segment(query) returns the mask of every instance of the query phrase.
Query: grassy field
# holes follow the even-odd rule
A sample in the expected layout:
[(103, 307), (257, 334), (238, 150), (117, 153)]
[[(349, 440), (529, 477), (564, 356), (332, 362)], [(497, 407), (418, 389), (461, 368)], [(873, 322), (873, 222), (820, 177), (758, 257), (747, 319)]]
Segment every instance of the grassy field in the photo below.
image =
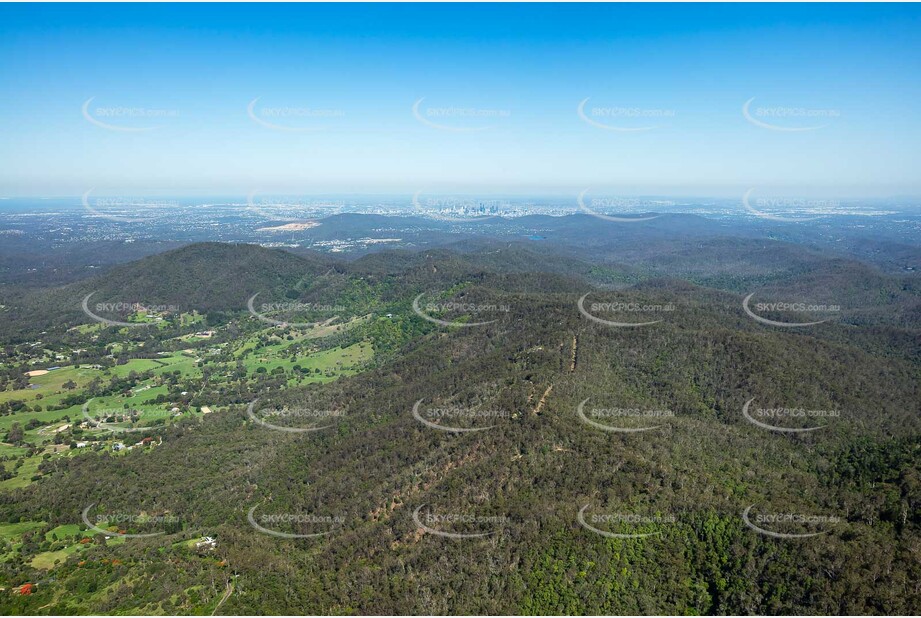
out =
[(27, 452), (26, 448), (13, 445), (8, 443), (2, 442), (0, 445), (0, 457), (19, 457), (23, 455)]
[[(230, 380), (255, 384), (272, 371), (284, 370), (288, 385), (329, 382), (362, 371), (374, 357), (371, 341), (361, 341), (345, 347), (333, 345), (329, 338), (367, 321), (368, 315), (341, 324), (329, 323), (306, 329), (265, 328), (241, 338), (221, 342), (220, 332), (209, 338), (188, 334), (164, 341), (165, 346), (183, 348), (148, 358), (135, 358), (107, 368), (65, 364), (55, 358), (60, 352), (36, 347), (26, 368), (37, 370), (60, 364), (58, 369), (30, 378), (28, 388), (0, 392), (0, 403), (20, 401), (31, 409), (0, 416), (0, 440), (4, 439), (15, 422), (24, 429), (23, 442), (38, 448), (31, 456), (29, 447), (0, 441), (0, 463), (13, 477), (0, 482), (0, 493), (28, 487), (39, 474), (38, 467), (47, 457), (95, 456), (93, 451), (101, 447), (110, 453), (113, 442), (133, 443), (132, 434), (120, 434), (78, 427), (84, 420), (82, 403), (59, 408), (69, 396), (82, 401), (94, 380), (109, 394), (90, 398), (87, 410), (91, 418), (131, 409), (141, 412), (137, 427), (172, 420), (177, 405), (184, 415), (201, 415), (199, 400), (190, 411), (185, 403), (192, 397), (219, 388)], [(19, 557), (24, 533), (43, 531), (43, 551), (23, 557), (33, 568), (49, 571), (89, 547), (79, 542), (87, 534), (77, 520), (49, 529), (45, 522), (0, 523), (0, 541), (7, 541), (0, 561)], [(109, 345), (110, 358), (137, 351), (136, 343), (127, 338), (122, 343)], [(72, 333), (94, 338), (103, 327), (95, 323), (72, 329)], [(69, 442), (90, 441), (92, 448), (70, 449)], [(182, 321), (195, 329), (202, 316), (187, 316)], [(106, 544), (119, 544), (125, 538), (109, 538)], [(208, 368), (209, 382), (203, 386), (204, 368)], [(174, 395), (178, 391), (188, 391), (188, 396)], [(163, 328), (166, 324), (158, 323), (150, 328)], [(192, 548), (198, 538), (187, 541)], [(217, 412), (217, 402), (208, 407)], [(236, 371), (239, 362), (245, 372)], [(39, 426), (27, 428), (35, 420)], [(120, 383), (110, 389), (109, 382)], [(126, 379), (135, 374), (141, 379)]]
[[(360, 372), (373, 357), (373, 347), (367, 340), (344, 347), (325, 347), (322, 339), (367, 321), (368, 315), (340, 324), (329, 323), (308, 329), (279, 330), (274, 328), (263, 329), (242, 340), (212, 344), (201, 337), (186, 335), (170, 340), (181, 345), (193, 346), (202, 341), (202, 347), (195, 349), (190, 347), (150, 358), (131, 359), (124, 363), (100, 370), (85, 366), (66, 365), (42, 375), (30, 377), (29, 388), (0, 392), (0, 403), (18, 400), (31, 408), (38, 407), (43, 409), (22, 411), (0, 417), (0, 440), (16, 422), (24, 429), (24, 442), (39, 445), (51, 445), (58, 429), (83, 423), (83, 404), (52, 410), (47, 408), (60, 406), (66, 397), (80, 394), (92, 380), (99, 380), (104, 384), (113, 379), (123, 380), (133, 373), (152, 376), (133, 383), (127, 395), (119, 393), (93, 398), (87, 409), (92, 418), (104, 410), (137, 410), (141, 412), (139, 426), (171, 420), (174, 402), (152, 403), (156, 398), (169, 396), (170, 386), (157, 383), (168, 375), (171, 382), (178, 373), (180, 385), (186, 380), (199, 380), (203, 377), (202, 366), (209, 367), (215, 384), (219, 384), (224, 376), (234, 374), (236, 362), (241, 362), (249, 379), (255, 379), (261, 374), (283, 369), (290, 385), (327, 382)], [(12, 490), (30, 485), (42, 458), (40, 453), (27, 458), (28, 449), (2, 441), (0, 445), (0, 456), (11, 459), (1, 464), (16, 476), (0, 482), (0, 490)], [(35, 350), (44, 360), (31, 366), (54, 365), (52, 351)], [(56, 457), (74, 455), (65, 445), (56, 452), (49, 447), (45, 450)], [(98, 331), (97, 326), (90, 325), (77, 330), (90, 336)], [(184, 321), (191, 325), (201, 321), (201, 316), (188, 316)], [(41, 423), (37, 428), (25, 429), (32, 420)], [(64, 440), (81, 440), (67, 431)], [(222, 362), (217, 358), (228, 353), (229, 359)], [(17, 469), (14, 459), (23, 462)], [(300, 366), (301, 372), (294, 372), (294, 366)], [(69, 381), (73, 383), (72, 388), (64, 388)], [(196, 408), (191, 414), (201, 414)]]
[[(37, 404), (45, 408), (60, 404), (62, 399), (70, 394), (77, 393), (94, 378), (125, 377), (133, 371), (139, 373), (152, 370), (156, 375), (179, 370), (185, 377), (198, 372), (193, 359), (178, 353), (159, 359), (133, 359), (124, 365), (120, 365), (104, 371), (68, 366), (41, 376), (31, 377), (30, 382), (39, 388), (0, 392), (0, 401), (21, 400), (32, 406)], [(62, 421), (67, 417), (78, 422), (82, 419), (81, 406), (77, 405), (64, 409), (21, 412), (6, 416), (0, 417), (0, 431), (7, 432), (14, 422), (24, 426), (33, 419), (47, 423)], [(139, 406), (144, 401), (166, 393), (166, 387), (137, 392), (133, 397), (119, 400), (120, 406), (127, 402), (131, 406)], [(26, 435), (29, 442), (49, 437), (30, 430)], [(0, 445), (0, 454), (14, 454), (17, 447)], [(63, 390), (63, 385), (71, 379), (78, 386), (71, 390)], [(42, 395), (41, 400), (36, 399), (38, 394)]]
[[(307, 356), (297, 356), (292, 358), (286, 354), (281, 354), (285, 347), (272, 346), (260, 349), (258, 355), (246, 357), (243, 362), (248, 372), (255, 372), (259, 367), (263, 367), (270, 372), (278, 367), (282, 367), (287, 371), (292, 371), (295, 365), (311, 371), (318, 369), (322, 372), (333, 371), (341, 375), (350, 375), (359, 369), (361, 364), (371, 359), (373, 352), (370, 342), (360, 342), (344, 348), (334, 348), (317, 352)], [(322, 374), (317, 374), (318, 380), (327, 381), (339, 376), (326, 377)]]
[[(68, 415), (68, 409), (60, 410), (44, 410), (40, 412), (18, 412), (9, 416), (0, 417), (0, 430), (5, 432), (9, 430), (13, 423), (18, 423), (24, 427), (30, 420), (35, 419), (48, 423), (52, 423), (62, 419)], [(71, 410), (75, 410), (79, 416), (80, 406), (70, 407)], [(71, 419), (75, 417), (71, 413)]]
[[(65, 541), (69, 539), (74, 541), (65, 547), (52, 551), (41, 552), (32, 557), (30, 564), (35, 568), (46, 570), (53, 569), (58, 562), (63, 562), (70, 556), (87, 547), (78, 541), (85, 537), (86, 533), (78, 523), (60, 525), (45, 533), (45, 539), (49, 541)], [(0, 523), (0, 539), (11, 544), (14, 551), (19, 546), (22, 535), (28, 532), (40, 529), (46, 526), (45, 522), (26, 521), (15, 523)], [(117, 537), (106, 540), (109, 545), (123, 543), (126, 539)]]
[(16, 462), (12, 461), (3, 462), (7, 470), (15, 473), (15, 477), (0, 482), (0, 490), (7, 490), (20, 488), (28, 486), (33, 482), (31, 478), (38, 473), (38, 466), (42, 460), (41, 455), (33, 455), (35, 456), (25, 458), (22, 465), (15, 471)]
[(68, 557), (86, 547), (80, 544), (74, 544), (60, 550), (38, 553), (32, 559), (30, 563), (33, 567), (45, 570), (49, 570), (55, 567), (57, 562), (63, 563)]
[(44, 535), (48, 541), (59, 540), (74, 537), (74, 538), (83, 536), (81, 526), (77, 524), (66, 524), (55, 527)]
[(40, 522), (27, 521), (15, 523), (0, 523), (0, 539), (12, 542), (18, 541), (24, 533), (34, 530), (39, 529), (45, 526), (45, 522)]
[[(36, 400), (38, 395), (42, 396), (41, 405), (45, 406), (50, 403), (56, 403), (67, 394), (78, 391), (80, 387), (84, 386), (91, 381), (93, 377), (99, 375), (99, 371), (87, 368), (78, 368), (74, 366), (64, 366), (59, 369), (50, 372), (44, 375), (31, 377), (29, 381), (33, 388), (5, 391), (0, 391), (0, 403), (15, 400), (20, 400), (30, 403)], [(69, 381), (76, 383), (77, 388), (67, 391), (63, 385)]]
[[(56, 410), (46, 408), (59, 406), (66, 396), (77, 393), (96, 377), (106, 381), (112, 377), (123, 378), (134, 372), (139, 373), (150, 372), (156, 376), (178, 372), (182, 378), (200, 378), (202, 374), (197, 362), (199, 352), (205, 354), (204, 350), (192, 351), (179, 351), (153, 359), (131, 359), (127, 363), (102, 370), (87, 367), (65, 366), (41, 376), (30, 378), (31, 388), (0, 392), (0, 402), (20, 400), (33, 407), (37, 405), (47, 409), (39, 411), (26, 411), (0, 417), (0, 432), (7, 432), (14, 422), (24, 426), (34, 419), (46, 424), (82, 421), (82, 407), (78, 405)], [(373, 351), (369, 342), (361, 342), (345, 348), (333, 348), (306, 355), (293, 356), (287, 351), (291, 346), (308, 339), (314, 339), (360, 323), (364, 318), (359, 318), (342, 325), (319, 326), (297, 335), (292, 340), (276, 337), (271, 344), (261, 346), (258, 337), (254, 335), (241, 343), (234, 353), (234, 358), (241, 359), (250, 376), (254, 376), (260, 366), (269, 372), (280, 367), (291, 373), (296, 364), (310, 373), (303, 376), (292, 376), (290, 383), (327, 382), (342, 376), (355, 374), (372, 357)], [(167, 386), (155, 386), (152, 379), (135, 384), (130, 397), (112, 396), (97, 398), (93, 403), (92, 408), (123, 408), (127, 406), (159, 416), (163, 414), (164, 404), (146, 404), (146, 402), (168, 392)], [(26, 431), (26, 441), (40, 443), (53, 437), (45, 427)], [(0, 443), (0, 455), (22, 456), (26, 450), (14, 445)], [(232, 371), (231, 364), (210, 364), (218, 373)], [(71, 381), (77, 385), (72, 389), (65, 389), (64, 384)], [(0, 484), (0, 488), (15, 485), (11, 480)]]

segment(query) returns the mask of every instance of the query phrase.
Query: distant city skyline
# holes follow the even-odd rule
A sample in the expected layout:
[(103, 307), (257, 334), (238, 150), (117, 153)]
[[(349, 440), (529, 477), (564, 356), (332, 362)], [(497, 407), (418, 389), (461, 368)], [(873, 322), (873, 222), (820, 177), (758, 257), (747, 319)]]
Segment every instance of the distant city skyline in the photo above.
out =
[(217, 10), (205, 5), (4, 5), (0, 10), (0, 75), (6, 94), (0, 101), (0, 197), (107, 195), (242, 196), (250, 194), (409, 195), (419, 191), (489, 195), (569, 196), (586, 189), (624, 195), (733, 198), (749, 190), (844, 198), (921, 196), (918, 168), (921, 122), (916, 111), (921, 75), (921, 8), (911, 5), (397, 5), (231, 5)]

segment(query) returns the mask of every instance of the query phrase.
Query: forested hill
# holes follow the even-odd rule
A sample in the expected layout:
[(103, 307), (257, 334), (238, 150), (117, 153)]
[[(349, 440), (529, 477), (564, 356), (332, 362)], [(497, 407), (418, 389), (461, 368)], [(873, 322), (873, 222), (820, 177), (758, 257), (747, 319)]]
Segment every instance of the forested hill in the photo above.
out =
[(334, 263), (314, 256), (299, 256), (280, 250), (245, 244), (197, 243), (155, 255), (111, 269), (101, 275), (62, 287), (33, 290), (18, 303), (12, 303), (7, 315), (8, 322), (3, 331), (12, 336), (29, 337), (40, 331), (68, 326), (86, 321), (87, 317), (81, 310), (82, 299), (92, 293), (92, 303), (142, 303), (177, 307), (183, 311), (213, 312), (218, 311), (239, 311), (246, 308), (247, 299), (256, 292), (283, 294), (306, 277), (314, 277), (329, 270)]
[[(123, 531), (156, 536), (105, 539), (88, 531), (90, 548), (60, 561), (51, 577), (17, 562), (4, 566), (11, 583), (40, 580), (34, 597), (1, 596), (5, 612), (88, 613), (211, 613), (231, 587), (219, 613), (478, 614), (912, 614), (921, 610), (921, 439), (921, 358), (917, 353), (918, 322), (876, 323), (868, 306), (857, 305), (815, 325), (787, 328), (761, 323), (744, 312), (741, 294), (668, 278), (631, 280), (631, 270), (561, 258), (555, 265), (510, 246), (475, 252), (384, 253), (348, 263), (316, 261), (253, 246), (195, 245), (117, 269), (79, 290), (154, 295), (176, 290), (189, 304), (201, 302), (206, 327), (210, 309), (240, 334), (259, 326), (265, 341), (298, 340), (304, 325), (262, 323), (245, 311), (247, 297), (260, 290), (303, 302), (338, 302), (351, 330), (311, 332), (316, 341), (344, 347), (366, 337), (375, 349), (375, 361), (356, 374), (304, 385), (256, 381), (221, 411), (150, 430), (156, 449), (78, 454), (42, 462), (40, 481), (0, 495), (2, 520), (80, 526), (83, 512), (168, 516), (168, 526), (146, 521)], [(918, 299), (912, 288), (892, 288), (885, 302), (909, 306)], [(214, 549), (195, 549), (202, 536), (217, 540)], [(778, 320), (795, 318), (767, 308), (763, 315)]]

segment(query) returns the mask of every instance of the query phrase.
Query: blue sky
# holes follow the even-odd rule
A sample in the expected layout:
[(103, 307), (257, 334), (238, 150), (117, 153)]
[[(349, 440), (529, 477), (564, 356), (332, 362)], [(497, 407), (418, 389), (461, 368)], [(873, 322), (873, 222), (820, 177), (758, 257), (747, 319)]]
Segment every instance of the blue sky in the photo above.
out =
[(546, 5), (4, 5), (0, 10), (0, 196), (79, 195), (88, 190), (156, 195), (233, 194), (250, 192), (383, 193), (430, 189), (506, 193), (571, 192), (573, 188), (610, 187), (627, 194), (735, 195), (752, 186), (840, 196), (921, 195), (920, 163), (921, 7), (910, 5)]

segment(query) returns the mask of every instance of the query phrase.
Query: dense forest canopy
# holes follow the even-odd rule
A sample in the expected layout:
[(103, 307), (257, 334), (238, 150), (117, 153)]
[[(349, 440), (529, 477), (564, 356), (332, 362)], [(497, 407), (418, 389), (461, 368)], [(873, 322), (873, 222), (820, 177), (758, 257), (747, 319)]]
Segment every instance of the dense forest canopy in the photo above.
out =
[(7, 613), (536, 613), (851, 613), (914, 613), (921, 607), (919, 375), (919, 298), (916, 279), (844, 256), (790, 247), (802, 263), (784, 268), (768, 253), (750, 252), (720, 280), (692, 273), (715, 272), (712, 242), (725, 249), (733, 240), (707, 241), (668, 267), (639, 269), (610, 248), (591, 259), (574, 248), (537, 251), (530, 244), (480, 240), (473, 244), (371, 254), (355, 260), (230, 244), (194, 244), (143, 258), (61, 286), (29, 288), (9, 301), (2, 381), (5, 473), (0, 500), (4, 550), (0, 604)]

